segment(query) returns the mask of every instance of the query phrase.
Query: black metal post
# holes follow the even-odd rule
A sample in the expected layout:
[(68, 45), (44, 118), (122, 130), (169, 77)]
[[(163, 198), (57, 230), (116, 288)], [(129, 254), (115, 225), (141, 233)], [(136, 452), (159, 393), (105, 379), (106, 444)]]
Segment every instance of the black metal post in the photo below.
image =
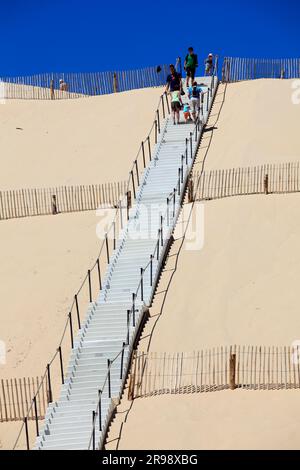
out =
[(106, 247), (107, 257), (107, 261), (108, 265), (110, 261), (109, 255), (109, 251), (108, 238), (106, 233), (105, 235)]
[(168, 114), (170, 114), (170, 108), (168, 99), (168, 95), (166, 91), (165, 94), (167, 106)]
[(192, 141), (192, 133), (190, 133), (190, 146), (191, 160), (193, 158), (193, 154)]
[(160, 219), (160, 230), (161, 246), (163, 246), (163, 217), (161, 214)]
[(78, 299), (77, 294), (75, 294), (74, 298), (75, 302), (76, 310), (78, 325), (79, 330), (81, 327), (80, 315), (79, 308)]
[(158, 133), (160, 133), (160, 120), (159, 107), (157, 110), (157, 121), (158, 129)]
[(198, 124), (199, 118), (198, 116), (195, 128), (195, 142), (197, 142), (198, 134)]
[(162, 104), (163, 117), (165, 120), (165, 107), (164, 102), (164, 98), (163, 94), (161, 98)]
[(99, 396), (99, 431), (102, 431), (102, 392), (101, 388), (98, 392)]
[(150, 258), (150, 286), (154, 285), (153, 284), (153, 256), (151, 253)]
[(124, 356), (125, 348), (125, 344), (123, 341), (123, 344), (121, 356), (121, 363), (120, 376), (120, 380), (122, 380), (123, 376), (123, 370)]
[(50, 368), (50, 364), (47, 364), (47, 368), (48, 384), (48, 396), (49, 402), (47, 403), (51, 403), (53, 400), (52, 394), (51, 379)]
[(178, 194), (180, 197), (180, 191), (181, 187), (180, 189), (181, 175), (181, 170), (179, 167), (178, 172)]
[(160, 238), (160, 230), (158, 230), (158, 234), (157, 247), (157, 260), (159, 260), (159, 254)]
[(110, 359), (107, 360), (108, 370), (108, 393), (110, 399), (111, 397), (111, 380), (110, 367), (111, 363)]
[(176, 194), (176, 190), (174, 187), (173, 194), (173, 219), (175, 216), (175, 200)]
[(185, 152), (186, 160), (186, 164), (188, 164), (188, 138), (186, 138), (186, 148)]
[(133, 327), (135, 327), (135, 301), (136, 295), (134, 292), (132, 295), (132, 307), (133, 323)]
[(143, 161), (144, 168), (146, 168), (145, 154), (144, 143), (143, 141), (141, 144), (142, 149)]
[(113, 250), (117, 249), (116, 248), (116, 223), (114, 220), (113, 225)]
[(70, 329), (71, 345), (72, 350), (74, 347), (73, 332), (72, 316), (72, 312), (69, 312), (69, 317)]
[(134, 179), (133, 170), (131, 170), (132, 185), (133, 187), (134, 199), (136, 198), (135, 183)]
[(25, 430), (26, 438), (26, 444), (27, 450), (30, 450), (29, 440), (28, 425), (28, 419), (26, 416), (24, 419)]
[(208, 113), (209, 107), (209, 93), (210, 89), (208, 87), (207, 96), (206, 110)]
[(149, 135), (147, 139), (148, 141), (148, 146), (149, 158), (150, 162), (152, 158), (151, 157), (151, 148), (150, 137)]
[(98, 273), (99, 285), (100, 290), (102, 290), (101, 274), (100, 269), (100, 261), (98, 257), (97, 262), (97, 269)]
[(157, 120), (155, 120), (155, 144), (157, 144)]
[(184, 156), (182, 156), (181, 159), (181, 181), (183, 184), (183, 164)]
[(35, 418), (36, 428), (36, 435), (39, 436), (39, 430), (38, 417), (37, 404), (36, 397), (35, 395), (33, 399), (34, 405)]
[(170, 223), (169, 218), (169, 198), (167, 198), (167, 224), (169, 227), (169, 221)]
[(58, 350), (59, 352), (60, 362), (61, 376), (62, 384), (64, 384), (64, 375), (63, 364), (62, 353), (61, 346), (59, 346)]
[(92, 271), (88, 270), (88, 274), (89, 290), (89, 301), (92, 302), (92, 293), (91, 278), (91, 272)]
[(136, 172), (137, 178), (137, 184), (139, 187), (140, 182), (139, 184), (139, 173), (137, 159), (135, 161)]
[(143, 278), (144, 270), (142, 267), (140, 271), (141, 277), (141, 299), (142, 303), (144, 299), (143, 282)]
[(130, 334), (129, 336), (130, 320), (130, 310), (127, 310), (127, 345), (129, 345), (129, 338)]
[(92, 417), (93, 433), (92, 439), (93, 445), (93, 450), (95, 450), (95, 420), (96, 412), (94, 411), (92, 411)]

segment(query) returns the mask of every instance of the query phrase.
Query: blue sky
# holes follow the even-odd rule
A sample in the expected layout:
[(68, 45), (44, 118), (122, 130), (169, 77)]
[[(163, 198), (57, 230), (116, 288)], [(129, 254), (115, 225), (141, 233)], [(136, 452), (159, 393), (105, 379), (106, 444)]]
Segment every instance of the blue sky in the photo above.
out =
[(260, 57), (300, 57), (299, 36), (300, 4), (299, 0), (238, 0), (192, 1), (188, 2), (173, 0), (168, 1), (104, 0), (0, 0), (0, 25), (1, 55), (0, 76), (24, 75), (42, 72), (62, 72), (120, 70), (173, 62), (178, 55), (184, 55), (188, 46), (192, 44), (202, 59), (208, 52), (217, 53), (221, 56)]

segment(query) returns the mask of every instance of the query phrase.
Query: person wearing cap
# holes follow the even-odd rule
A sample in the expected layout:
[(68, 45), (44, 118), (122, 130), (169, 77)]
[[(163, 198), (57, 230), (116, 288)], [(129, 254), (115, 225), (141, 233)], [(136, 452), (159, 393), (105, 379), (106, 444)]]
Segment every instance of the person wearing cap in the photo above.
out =
[(186, 72), (186, 83), (187, 89), (189, 86), (189, 81), (191, 78), (191, 85), (193, 82), (195, 77), (196, 69), (198, 66), (198, 61), (197, 54), (194, 53), (193, 47), (189, 47), (188, 49), (188, 53), (185, 58), (184, 65), (184, 69)]
[(62, 79), (60, 79), (59, 83), (59, 87), (60, 91), (68, 91), (68, 87), (66, 82)]
[(182, 91), (182, 87), (181, 74), (177, 72), (176, 72), (174, 64), (170, 64), (170, 73), (167, 77), (167, 81), (166, 79), (167, 84), (166, 89), (165, 91), (171, 93), (175, 91)]
[(205, 75), (207, 76), (212, 75), (214, 68), (213, 59), (213, 55), (211, 52), (205, 60)]

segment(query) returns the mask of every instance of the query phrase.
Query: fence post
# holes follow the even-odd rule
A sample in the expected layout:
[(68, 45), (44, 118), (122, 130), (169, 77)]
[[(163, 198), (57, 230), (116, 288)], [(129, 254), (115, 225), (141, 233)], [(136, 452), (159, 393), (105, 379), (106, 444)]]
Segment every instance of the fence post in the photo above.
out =
[(110, 399), (111, 397), (111, 380), (110, 369), (111, 363), (110, 359), (107, 360), (108, 372), (108, 393)]
[(99, 431), (102, 431), (102, 392), (101, 388), (98, 392), (99, 398)]
[(113, 74), (113, 89), (114, 93), (117, 93), (118, 91), (117, 73), (115, 71)]
[(35, 418), (36, 426), (36, 435), (39, 436), (39, 430), (38, 417), (37, 406), (36, 397), (35, 395), (33, 399), (34, 405)]
[(54, 81), (55, 80), (51, 79), (50, 84), (50, 96), (51, 100), (54, 100), (55, 99), (54, 90)]
[(194, 190), (194, 185), (193, 181), (192, 176), (189, 178), (188, 187), (188, 201), (189, 203), (193, 202), (194, 198), (193, 196)]
[(78, 327), (80, 330), (81, 326), (80, 315), (78, 301), (77, 295), (76, 293), (74, 297), (75, 302), (77, 317), (78, 323)]
[(141, 145), (142, 149), (143, 161), (144, 168), (146, 168), (145, 156), (144, 141), (142, 141)]
[(166, 91), (165, 94), (167, 106), (168, 114), (170, 114), (170, 108), (168, 99), (168, 95)]
[(163, 246), (163, 217), (161, 214), (160, 219), (160, 232), (161, 246)]
[(127, 310), (127, 345), (129, 345), (129, 337), (130, 335), (129, 333), (130, 329), (129, 331), (130, 325), (130, 310)]
[(30, 450), (29, 440), (28, 425), (28, 419), (26, 416), (24, 419), (25, 430), (26, 438), (26, 444), (27, 450)]
[(139, 184), (139, 172), (137, 160), (136, 158), (135, 163), (137, 178), (137, 184), (139, 187), (140, 182)]
[(52, 214), (55, 215), (58, 213), (57, 206), (56, 195), (52, 195)]
[(59, 346), (58, 350), (59, 352), (60, 362), (61, 376), (62, 384), (64, 384), (64, 375), (63, 364), (62, 353), (61, 346)]
[(53, 398), (52, 395), (51, 379), (50, 370), (50, 364), (47, 364), (47, 368), (48, 384), (48, 401), (49, 399), (48, 403), (51, 403)]
[(93, 450), (95, 450), (95, 420), (96, 412), (94, 411), (92, 411), (92, 417), (93, 433), (93, 440), (92, 438), (93, 444)]
[(125, 342), (123, 342), (123, 344), (121, 356), (121, 363), (120, 376), (120, 380), (122, 380), (123, 376), (123, 370), (124, 358), (125, 346)]
[(89, 290), (89, 300), (91, 304), (92, 302), (92, 293), (91, 278), (91, 272), (92, 271), (88, 270), (88, 274)]
[(169, 216), (169, 201), (170, 203), (169, 198), (168, 196), (167, 201), (167, 226), (169, 226), (169, 221), (170, 223)]
[(229, 376), (230, 384), (230, 389), (233, 390), (236, 388), (235, 376), (236, 360), (236, 354), (231, 354), (230, 357), (230, 362), (229, 366), (230, 378)]
[(157, 144), (157, 120), (155, 120), (155, 144)]
[(144, 299), (143, 284), (143, 279), (144, 269), (142, 268), (140, 269), (141, 281), (141, 300), (143, 303)]
[(193, 156), (193, 152), (192, 137), (192, 132), (190, 132), (190, 146), (191, 158), (191, 160)]
[(127, 197), (127, 220), (129, 220), (129, 209), (130, 209), (132, 205), (131, 198), (131, 191), (127, 191), (126, 195)]
[(133, 321), (133, 327), (135, 327), (135, 299), (136, 295), (134, 292), (132, 295), (132, 305)]
[(109, 255), (109, 250), (108, 241), (107, 232), (105, 235), (106, 246), (107, 258), (107, 262), (109, 265), (110, 260)]
[(157, 114), (157, 119), (158, 133), (160, 133), (160, 122), (159, 107), (156, 112)]
[(269, 181), (268, 174), (266, 174), (264, 180), (264, 191), (265, 195), (268, 195), (269, 191), (268, 185)]
[(71, 346), (72, 350), (74, 347), (73, 331), (72, 318), (72, 312), (69, 312), (69, 316), (70, 328)]
[(153, 256), (151, 253), (150, 258), (150, 286), (152, 286), (153, 282)]
[(98, 257), (97, 262), (97, 268), (98, 272), (99, 286), (100, 290), (102, 290), (101, 274), (100, 267), (100, 262)]
[(131, 170), (131, 174), (133, 189), (134, 199), (136, 198), (135, 183), (134, 179), (133, 170)]
[(178, 194), (180, 197), (180, 190), (181, 174), (181, 168), (179, 168), (178, 171)]

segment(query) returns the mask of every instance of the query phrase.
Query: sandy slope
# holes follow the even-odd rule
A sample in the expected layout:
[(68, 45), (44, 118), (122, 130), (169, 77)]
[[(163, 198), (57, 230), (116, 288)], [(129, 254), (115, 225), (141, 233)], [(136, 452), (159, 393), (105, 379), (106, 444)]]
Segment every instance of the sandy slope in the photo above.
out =
[[(151, 317), (143, 333), (139, 348), (156, 352), (190, 351), (229, 344), (252, 345), (287, 345), (299, 338), (300, 326), (298, 288), (300, 261), (298, 246), (300, 234), (299, 211), (300, 194), (272, 196), (254, 196), (231, 198), (204, 203), (204, 225), (200, 218), (194, 227), (195, 234), (200, 235), (204, 226), (204, 241), (202, 249), (188, 249), (186, 241), (182, 243), (181, 225), (186, 228), (190, 204), (176, 228), (175, 239), (151, 311)], [(300, 393), (281, 391), (267, 392), (243, 391), (209, 393), (208, 394), (163, 396), (136, 400), (131, 408), (124, 396), (119, 410), (130, 410), (122, 430), (119, 448), (181, 449), (190, 448), (228, 449), (233, 448), (300, 448), (300, 441), (296, 431), (299, 420)], [(298, 129), (300, 106), (291, 105), (291, 81), (261, 81), (235, 84), (227, 87), (225, 101), (222, 108), (224, 86), (220, 87), (210, 121), (210, 127), (217, 127), (206, 132), (199, 153), (196, 166), (199, 170), (206, 155), (205, 169), (222, 168), (298, 160), (300, 156)], [(120, 413), (111, 429), (108, 448), (114, 447), (120, 423), (124, 419)], [(195, 204), (192, 212), (193, 218), (201, 204)]]
[[(220, 85), (209, 124), (216, 127), (213, 133), (213, 139), (209, 148), (209, 156), (206, 161), (206, 169), (218, 169), (257, 165), (267, 163), (277, 163), (293, 161), (300, 161), (300, 141), (297, 137), (299, 131), (300, 113), (300, 106), (292, 103), (292, 93), (296, 90), (292, 89), (293, 80), (274, 80), (270, 79), (236, 83), (227, 85)], [(204, 156), (206, 150), (204, 144), (199, 156)], [(219, 111), (223, 102), (222, 110), (219, 116)], [(210, 142), (207, 135), (206, 142)]]
[(154, 88), (81, 99), (53, 101), (6, 100), (6, 104), (0, 106), (0, 135), (1, 161), (0, 190), (77, 184), (88, 184), (127, 179), (129, 170), (138, 150), (141, 140), (146, 137), (151, 126), (162, 89)]

